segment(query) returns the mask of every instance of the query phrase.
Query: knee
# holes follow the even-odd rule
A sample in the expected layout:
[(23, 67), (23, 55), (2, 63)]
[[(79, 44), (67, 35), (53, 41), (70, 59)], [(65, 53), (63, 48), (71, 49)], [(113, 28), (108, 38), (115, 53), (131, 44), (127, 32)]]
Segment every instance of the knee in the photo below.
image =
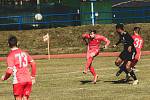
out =
[(90, 55), (92, 58), (95, 57), (95, 53), (91, 53)]
[(23, 96), (23, 100), (28, 100), (29, 97), (27, 96)]
[(115, 61), (115, 65), (118, 66), (121, 64), (117, 61)]
[(132, 65), (128, 64), (126, 66), (127, 71), (130, 72), (131, 70), (131, 66)]

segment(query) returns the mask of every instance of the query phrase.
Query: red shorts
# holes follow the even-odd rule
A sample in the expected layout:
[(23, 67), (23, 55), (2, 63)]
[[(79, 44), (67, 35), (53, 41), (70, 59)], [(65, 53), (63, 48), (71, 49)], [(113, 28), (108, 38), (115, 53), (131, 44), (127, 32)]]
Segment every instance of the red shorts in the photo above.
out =
[(24, 82), (26, 83), (22, 83), (14, 84), (13, 86), (13, 90), (14, 96), (28, 96), (29, 97), (31, 92), (32, 84), (32, 82)]
[(99, 50), (98, 49), (94, 49), (92, 50), (88, 50), (87, 53), (87, 59), (90, 57), (94, 57), (98, 55), (99, 54)]
[(136, 63), (137, 65), (138, 60), (137, 59), (133, 59), (131, 62), (131, 67), (135, 67)]
[(140, 60), (141, 54), (141, 52), (137, 52), (136, 56), (135, 54), (135, 59), (138, 60)]

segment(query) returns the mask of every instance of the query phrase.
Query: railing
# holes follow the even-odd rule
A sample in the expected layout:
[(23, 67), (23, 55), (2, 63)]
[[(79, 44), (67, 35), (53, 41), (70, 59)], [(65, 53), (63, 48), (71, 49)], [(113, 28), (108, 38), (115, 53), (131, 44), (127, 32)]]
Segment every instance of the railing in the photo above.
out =
[[(101, 24), (101, 23), (105, 24), (110, 23), (108, 24), (115, 23), (143, 23), (150, 22), (150, 9), (141, 9), (139, 10), (123, 10), (105, 11), (95, 12), (93, 13), (94, 17), (90, 17), (92, 16), (92, 13), (90, 12), (71, 13), (55, 14), (43, 14), (42, 17), (43, 17), (42, 20), (39, 21), (35, 19), (35, 15), (34, 14), (25, 16), (12, 16), (0, 17), (0, 29), (6, 28), (7, 29), (11, 28), (9, 27), (15, 28), (21, 30), (27, 28), (31, 29), (32, 28), (46, 28), (51, 27), (68, 26), (81, 25), (88, 24), (92, 24), (92, 20), (94, 20), (94, 24)], [(108, 15), (106, 17), (101, 15), (106, 15), (104, 14)]]

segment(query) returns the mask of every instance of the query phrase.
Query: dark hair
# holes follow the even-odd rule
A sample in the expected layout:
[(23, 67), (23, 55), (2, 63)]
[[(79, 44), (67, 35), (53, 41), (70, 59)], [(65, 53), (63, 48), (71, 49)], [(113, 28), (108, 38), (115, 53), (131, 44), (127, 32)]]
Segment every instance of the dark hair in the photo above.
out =
[(90, 30), (90, 33), (94, 32), (95, 35), (96, 31), (97, 30)]
[(124, 25), (121, 23), (116, 25), (116, 29), (120, 29), (124, 30)]
[(134, 31), (138, 32), (139, 34), (141, 29), (140, 27), (139, 27), (134, 27)]
[(17, 46), (17, 40), (16, 36), (11, 35), (10, 37), (9, 35), (8, 42), (10, 48), (11, 48), (15, 46)]

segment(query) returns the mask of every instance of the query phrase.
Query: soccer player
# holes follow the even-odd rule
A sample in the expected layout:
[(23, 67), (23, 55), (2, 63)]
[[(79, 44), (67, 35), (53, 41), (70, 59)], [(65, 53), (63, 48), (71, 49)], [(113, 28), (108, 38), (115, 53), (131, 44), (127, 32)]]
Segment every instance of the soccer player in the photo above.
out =
[(134, 41), (134, 45), (136, 49), (137, 55), (136, 53), (135, 59), (133, 59), (132, 63), (132, 67), (135, 68), (135, 66), (140, 59), (141, 57), (141, 49), (143, 48), (144, 42), (143, 38), (140, 36), (140, 29), (142, 28), (138, 27), (134, 27), (134, 35), (132, 37)]
[[(135, 66), (140, 59), (141, 55), (141, 49), (143, 48), (144, 42), (143, 38), (140, 36), (140, 29), (142, 28), (138, 27), (134, 27), (134, 31), (133, 29), (134, 35), (132, 37), (134, 41), (134, 45), (136, 49), (136, 53), (137, 52), (134, 59), (132, 60), (132, 64), (131, 65), (134, 70), (135, 68)], [(123, 70), (124, 72), (124, 66), (123, 65), (119, 68), (121, 69), (117, 72), (116, 76), (119, 76), (122, 72)]]
[(129, 73), (134, 80), (133, 85), (135, 85), (139, 83), (135, 74), (131, 67), (132, 67), (132, 61), (135, 57), (136, 53), (136, 50), (134, 46), (134, 41), (130, 35), (129, 34), (129, 33), (124, 30), (124, 25), (122, 24), (117, 24), (116, 26), (116, 30), (118, 34), (120, 39), (119, 40), (114, 46), (115, 48), (118, 44), (122, 43), (124, 45), (124, 49), (123, 50), (119, 56), (116, 60), (115, 62), (116, 66), (119, 66), (123, 63), (125, 67), (125, 68), (124, 70), (127, 76)]
[(82, 37), (84, 41), (87, 46), (87, 58), (86, 56), (87, 60), (86, 65), (85, 64), (85, 69), (83, 73), (86, 74), (87, 74), (88, 70), (88, 68), (94, 77), (93, 82), (95, 85), (98, 77), (98, 76), (95, 71), (93, 65), (92, 67), (92, 62), (95, 56), (96, 57), (99, 53), (99, 49), (101, 41), (104, 41), (106, 43), (104, 47), (105, 48), (107, 48), (110, 43), (110, 41), (105, 37), (99, 34), (96, 34), (96, 30), (91, 30), (90, 34), (82, 34)]
[[(7, 61), (7, 67), (8, 65), (6, 72), (1, 78), (2, 81), (7, 80), (11, 75), (12, 73), (13, 75), (13, 92), (15, 99), (16, 100), (28, 100), (30, 95), (32, 84), (35, 83), (36, 68), (36, 64), (32, 58), (29, 54), (23, 51), (17, 47), (17, 38), (14, 36), (10, 36), (8, 40), (8, 44), (11, 49), (10, 53), (8, 54)], [(29, 69), (29, 64), (31, 67), (32, 71), (30, 74)]]

